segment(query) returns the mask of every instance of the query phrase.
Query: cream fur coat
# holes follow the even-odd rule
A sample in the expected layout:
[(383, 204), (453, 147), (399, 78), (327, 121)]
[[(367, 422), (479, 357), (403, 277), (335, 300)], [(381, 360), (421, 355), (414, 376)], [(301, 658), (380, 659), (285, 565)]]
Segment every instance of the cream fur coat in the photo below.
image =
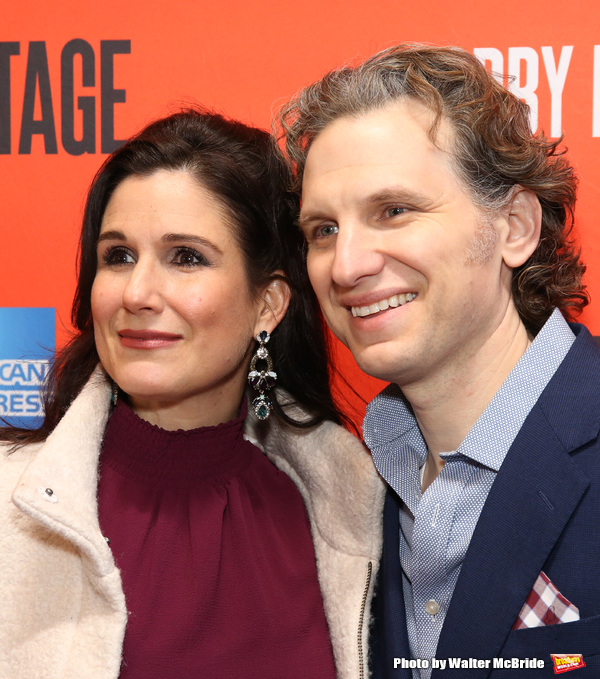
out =
[[(119, 674), (127, 611), (119, 572), (99, 527), (96, 498), (98, 457), (109, 412), (110, 389), (100, 370), (96, 371), (45, 444), (28, 445), (8, 455), (9, 447), (0, 443), (0, 590), (3, 604), (0, 616), (0, 679), (116, 679)], [(246, 437), (263, 450), (276, 466), (287, 473), (301, 490), (310, 518), (321, 588), (339, 679), (367, 678), (367, 645), (370, 604), (381, 551), (381, 522), (384, 488), (362, 443), (340, 427), (329, 422), (306, 432), (281, 426), (270, 426), (265, 437), (250, 416), (246, 423)]]

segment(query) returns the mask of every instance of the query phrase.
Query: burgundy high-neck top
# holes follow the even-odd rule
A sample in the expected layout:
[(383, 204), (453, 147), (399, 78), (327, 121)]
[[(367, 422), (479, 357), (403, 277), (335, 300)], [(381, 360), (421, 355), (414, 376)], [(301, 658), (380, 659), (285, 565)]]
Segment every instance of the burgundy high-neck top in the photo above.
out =
[(293, 482), (242, 436), (243, 417), (218, 426), (168, 432), (141, 419), (121, 400), (112, 414), (105, 435), (100, 465), (99, 510), (101, 529), (108, 539), (121, 574), (129, 615), (124, 644), (121, 679), (335, 679), (335, 670), (317, 577), (313, 545), (303, 500)]

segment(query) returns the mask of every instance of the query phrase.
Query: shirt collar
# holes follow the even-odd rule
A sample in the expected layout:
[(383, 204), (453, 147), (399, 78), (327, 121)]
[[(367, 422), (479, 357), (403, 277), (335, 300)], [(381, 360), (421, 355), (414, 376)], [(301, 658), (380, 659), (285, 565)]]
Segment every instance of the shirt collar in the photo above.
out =
[(569, 351), (575, 336), (559, 310), (555, 309), (529, 347), (517, 363), (459, 447), (458, 452), (494, 470), (498, 471), (508, 451), (529, 413)]
[(380, 474), (403, 500), (414, 514), (421, 492), (419, 469), (425, 462), (427, 455), (427, 447), (410, 406), (397, 385), (390, 383), (367, 407), (367, 413), (363, 425), (363, 434), (365, 442), (370, 450), (376, 467)]
[[(573, 333), (559, 310), (555, 309), (527, 350), (520, 359), (459, 447), (457, 452), (497, 471), (529, 413), (568, 352), (575, 338)], [(388, 480), (387, 467), (402, 458), (405, 463), (409, 457), (417, 462), (416, 474), (426, 458), (427, 449), (410, 406), (397, 385), (391, 384), (368, 405), (363, 427), (364, 439), (372, 454), (380, 473)]]

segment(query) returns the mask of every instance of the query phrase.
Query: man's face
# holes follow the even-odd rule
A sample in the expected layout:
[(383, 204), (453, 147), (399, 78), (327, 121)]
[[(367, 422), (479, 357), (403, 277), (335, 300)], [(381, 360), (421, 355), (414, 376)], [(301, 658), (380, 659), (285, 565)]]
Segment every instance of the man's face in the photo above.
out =
[(301, 225), (308, 243), (308, 271), (326, 319), (333, 332), (350, 349), (361, 368), (369, 374), (404, 386), (417, 382), (461, 370), (491, 338), (512, 306), (510, 292), (510, 271), (503, 263), (497, 236), (497, 220), (484, 218), (456, 173), (449, 154), (451, 131), (448, 122), (442, 120), (435, 146), (427, 136), (433, 117), (426, 107), (408, 98), (357, 117), (340, 118), (327, 126), (315, 139), (308, 154), (303, 183)]

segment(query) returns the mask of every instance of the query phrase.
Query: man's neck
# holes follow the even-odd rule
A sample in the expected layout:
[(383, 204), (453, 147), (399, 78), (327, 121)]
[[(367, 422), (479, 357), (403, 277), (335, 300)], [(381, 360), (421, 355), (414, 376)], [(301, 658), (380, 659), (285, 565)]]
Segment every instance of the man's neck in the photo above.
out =
[(505, 320), (484, 345), (478, 348), (465, 360), (446, 366), (435, 375), (418, 383), (401, 386), (404, 394), (410, 403), (429, 451), (423, 488), (431, 484), (443, 466), (443, 460), (439, 457), (440, 453), (456, 450), (467, 435), (532, 341), (521, 320)]

